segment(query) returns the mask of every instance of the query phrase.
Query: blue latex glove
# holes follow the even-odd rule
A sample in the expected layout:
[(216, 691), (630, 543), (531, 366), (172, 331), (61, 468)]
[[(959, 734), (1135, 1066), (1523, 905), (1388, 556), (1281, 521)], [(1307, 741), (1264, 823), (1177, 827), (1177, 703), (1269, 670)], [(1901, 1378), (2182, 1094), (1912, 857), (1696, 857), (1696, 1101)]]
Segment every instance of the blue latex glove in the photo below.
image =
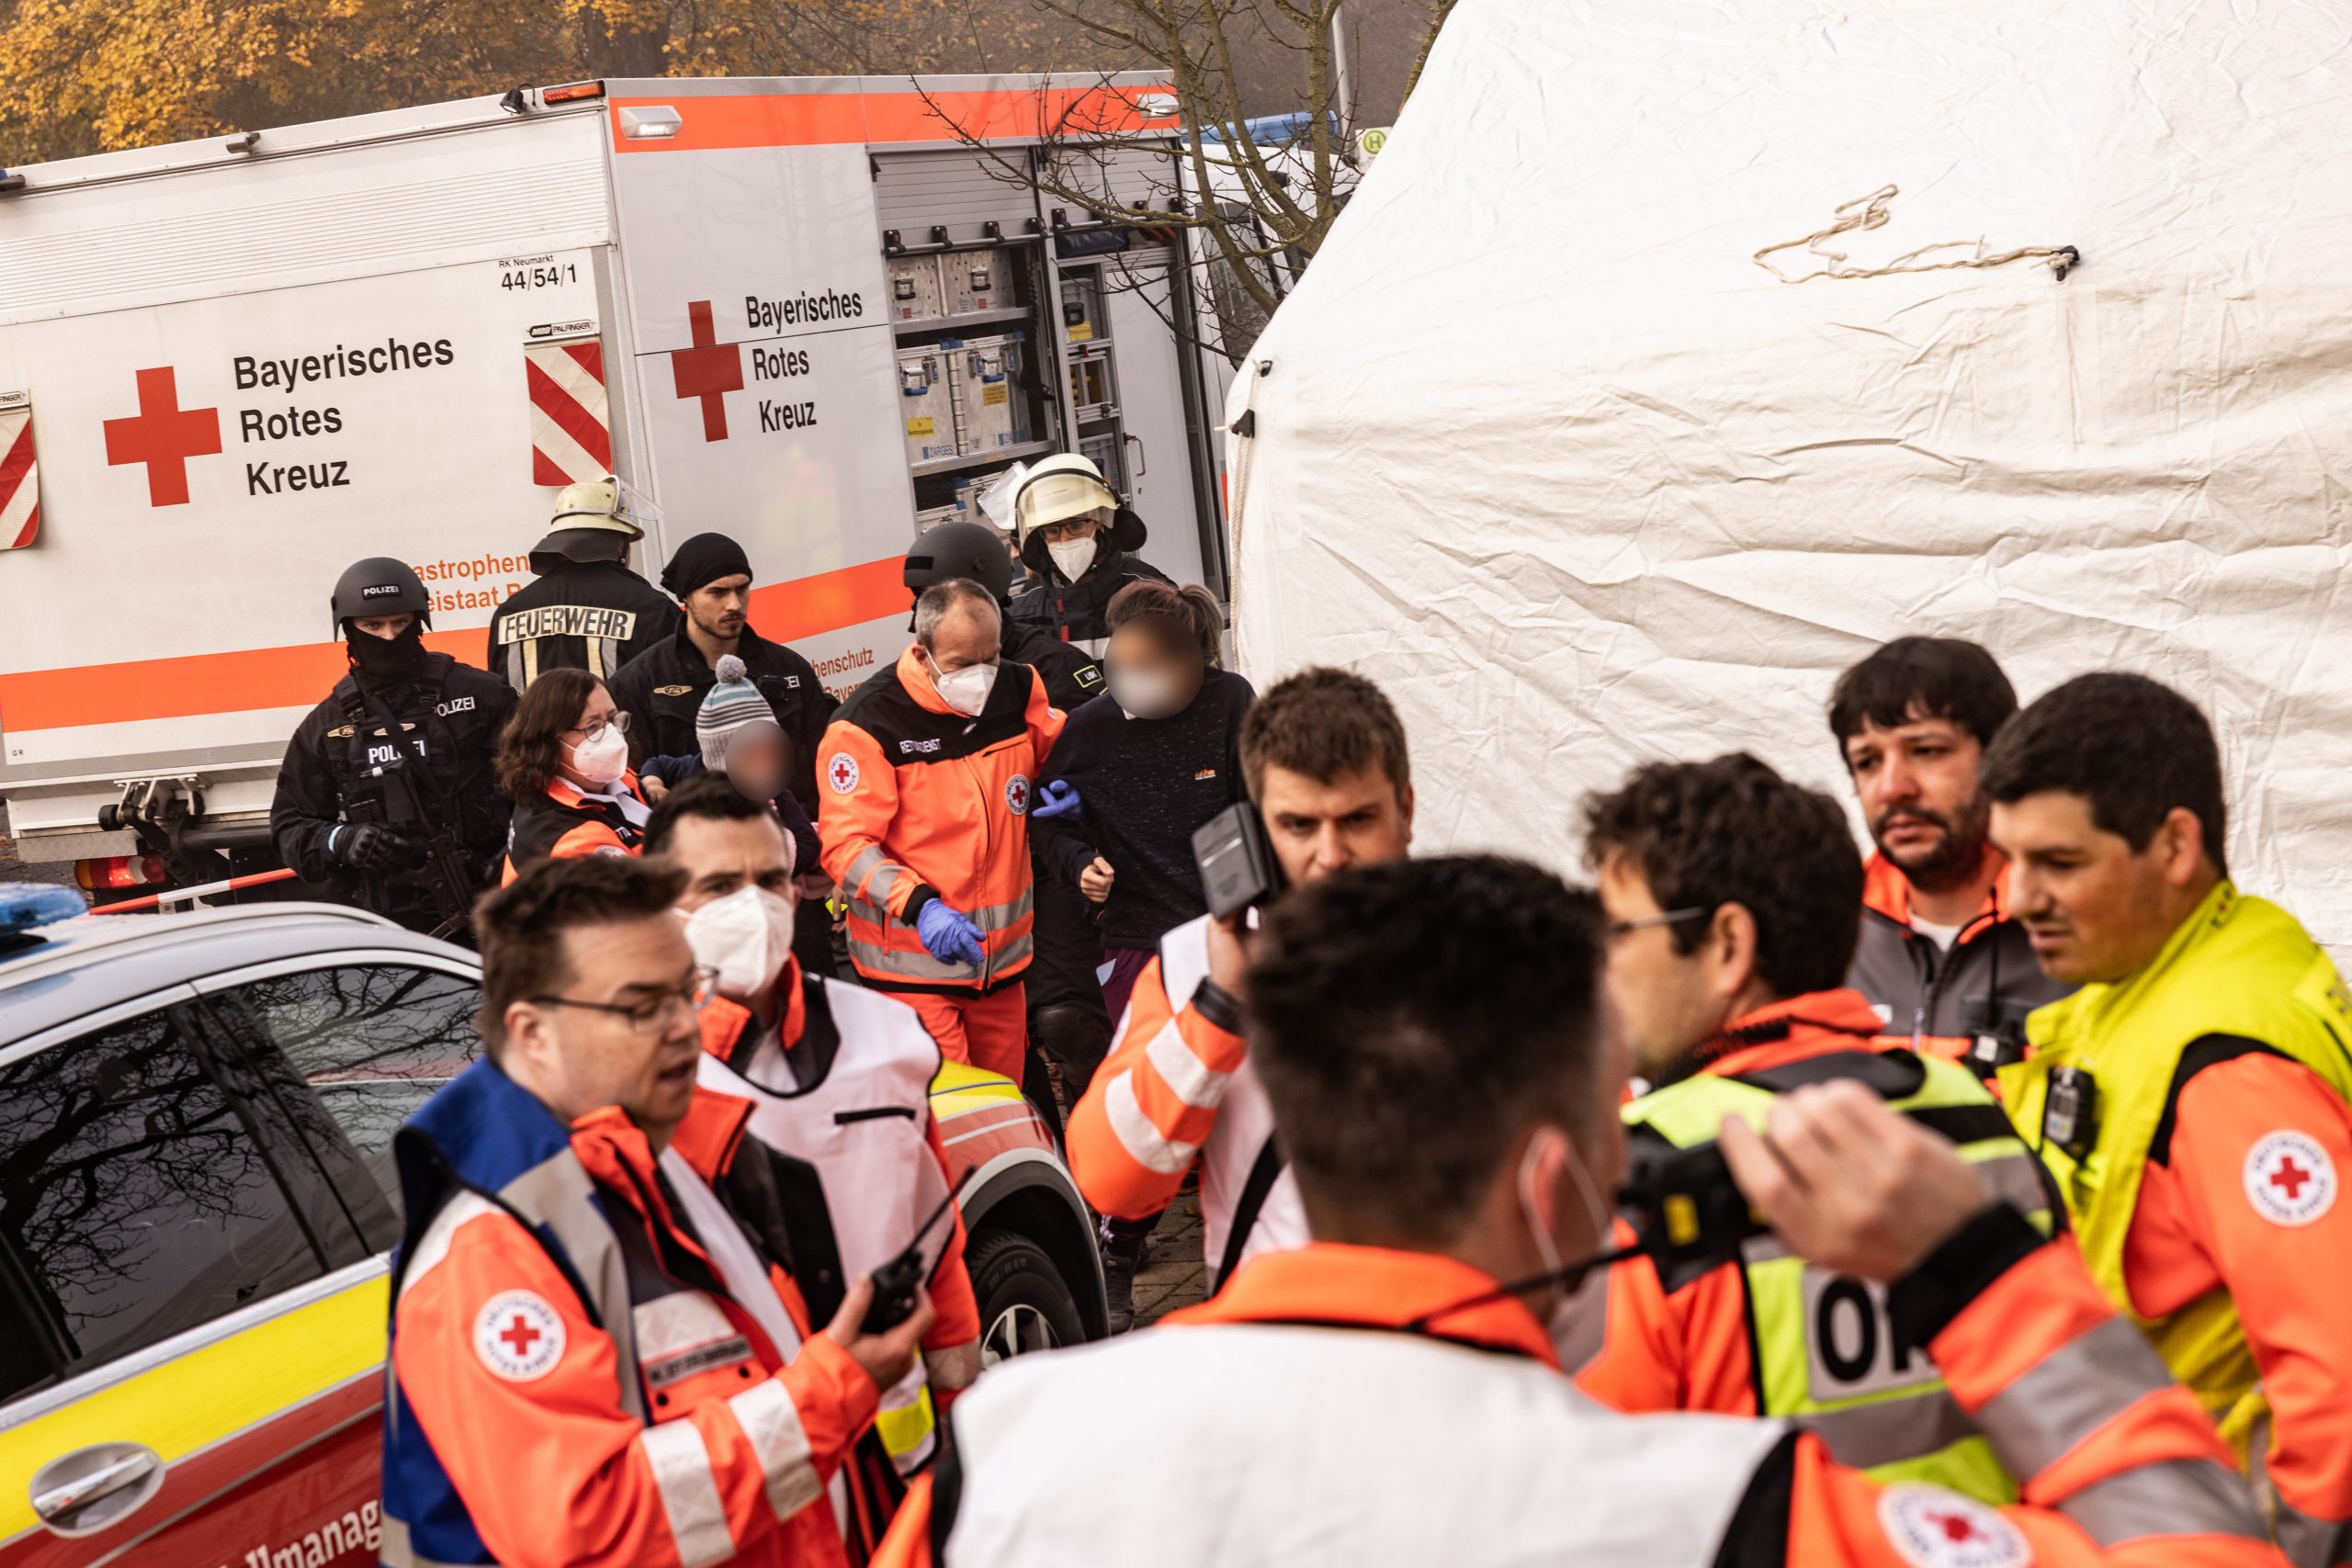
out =
[(1082, 802), (1075, 786), (1067, 780), (1056, 780), (1046, 785), (1043, 791), (1043, 802), (1035, 806), (1030, 814), (1034, 819), (1055, 819), (1078, 817), (1081, 809)]
[(931, 955), (944, 963), (959, 963), (978, 967), (985, 959), (982, 933), (965, 914), (945, 904), (943, 900), (933, 898), (922, 907), (917, 919), (918, 934)]

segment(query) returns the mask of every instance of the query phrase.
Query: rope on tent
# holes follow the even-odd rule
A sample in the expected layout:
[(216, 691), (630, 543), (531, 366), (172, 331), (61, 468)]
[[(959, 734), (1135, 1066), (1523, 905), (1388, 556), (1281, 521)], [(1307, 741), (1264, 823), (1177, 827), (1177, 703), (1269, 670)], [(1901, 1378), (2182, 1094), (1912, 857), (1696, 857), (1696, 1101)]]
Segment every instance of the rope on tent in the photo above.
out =
[[(2059, 282), (2082, 263), (2079, 251), (2072, 245), (2029, 246), (1986, 254), (1984, 239), (1939, 242), (1919, 247), (1874, 268), (1851, 266), (1847, 254), (1824, 248), (1824, 242), (1844, 232), (1881, 229), (1891, 221), (1891, 203), (1900, 187), (1889, 184), (1870, 194), (1837, 207), (1837, 222), (1808, 236), (1768, 246), (1754, 253), (1753, 261), (1784, 284), (1801, 284), (1817, 278), (1863, 278), (1960, 268), (1989, 268), (2034, 258), (2047, 260)], [(1769, 259), (1778, 253), (1802, 246), (1828, 265), (1813, 271), (1792, 276)], [(1932, 261), (1922, 259), (1958, 247), (1973, 247), (1973, 254)]]

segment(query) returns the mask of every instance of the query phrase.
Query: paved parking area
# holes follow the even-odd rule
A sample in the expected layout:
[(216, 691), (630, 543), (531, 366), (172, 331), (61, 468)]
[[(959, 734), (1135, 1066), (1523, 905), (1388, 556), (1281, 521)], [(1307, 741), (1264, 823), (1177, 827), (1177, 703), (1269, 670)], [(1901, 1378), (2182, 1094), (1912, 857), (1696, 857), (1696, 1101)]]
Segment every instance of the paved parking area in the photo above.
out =
[(1204, 1258), (1198, 1192), (1189, 1190), (1177, 1197), (1153, 1235), (1146, 1267), (1138, 1272), (1133, 1292), (1138, 1327), (1170, 1313), (1201, 1303), (1207, 1293), (1207, 1270)]

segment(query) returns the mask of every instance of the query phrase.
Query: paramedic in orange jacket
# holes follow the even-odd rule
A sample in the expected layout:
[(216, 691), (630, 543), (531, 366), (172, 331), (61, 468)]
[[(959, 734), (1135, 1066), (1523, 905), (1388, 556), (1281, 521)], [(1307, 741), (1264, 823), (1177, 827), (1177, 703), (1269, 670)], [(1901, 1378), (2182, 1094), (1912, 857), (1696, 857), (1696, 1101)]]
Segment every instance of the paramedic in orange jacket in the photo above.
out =
[(847, 944), (860, 980), (913, 1007), (947, 1055), (1023, 1082), (1026, 1037), (1023, 975), (1032, 960), (1034, 892), (1026, 821), (1035, 780), (1063, 723), (1034, 669), (1000, 662), (1001, 610), (988, 591), (963, 579), (927, 588), (916, 604), (916, 643), (854, 692), (824, 735), (818, 766), (824, 866), (848, 903)]
[(2300, 1568), (2324, 1568), (2352, 1561), (2352, 1212), (2341, 1186), (2352, 1168), (2352, 1008), (2334, 963), (2285, 909), (2236, 890), (2225, 863), (2226, 807), (2220, 754), (2207, 718), (2188, 698), (2140, 675), (2104, 673), (2077, 677), (2040, 698), (2003, 729), (1984, 764), (1995, 839), (2010, 857), (2011, 899), (2045, 971), (2081, 990), (2031, 1015), (2032, 1058), (2001, 1072), (2007, 1107), (2059, 1179), (2092, 1270), (2213, 1416), (2269, 1499), (2278, 1540)]
[[(1608, 988), (1648, 1088), (1623, 1114), (1644, 1157), (1713, 1142), (1726, 1116), (1762, 1117), (1778, 1093), (1838, 1077), (1868, 1086), (1894, 1109), (1954, 1143), (1994, 1192), (2047, 1231), (2054, 1201), (2039, 1165), (1971, 1070), (1886, 1042), (1864, 998), (1840, 986), (1854, 947), (1863, 871), (1844, 811), (1829, 796), (1790, 782), (1743, 752), (1702, 762), (1648, 764), (1584, 804), (1583, 840), (1607, 918)], [(1883, 1296), (1795, 1260), (1768, 1236), (1718, 1264), (1629, 1261), (1579, 1294), (1559, 1349), (1583, 1389), (1622, 1411), (1696, 1410), (1785, 1417), (1818, 1436), (1838, 1460), (1884, 1479), (1929, 1480), (1991, 1502), (2010, 1500), (2015, 1487), (1926, 1359), (1905, 1356), (1885, 1317)]]
[(703, 979), (672, 908), (680, 878), (631, 858), (589, 857), (544, 863), (480, 906), (487, 1054), (417, 1111), (395, 1140), (408, 1229), (395, 1259), (383, 1461), (384, 1562), (394, 1568), (465, 1563), (535, 1565), (845, 1564), (842, 1462), (874, 1415), (877, 1391), (904, 1374), (931, 1320), (927, 1303), (886, 1334), (862, 1332), (872, 1285), (861, 1278), (824, 1332), (812, 1333), (794, 1281), (751, 1237), (752, 1214), (715, 1189), (750, 1107), (696, 1090)]
[(493, 766), (500, 788), (515, 803), (503, 881), (511, 884), (519, 870), (538, 860), (602, 853), (636, 854), (650, 809), (627, 762), (628, 715), (617, 709), (604, 684), (582, 669), (548, 671), (524, 694), (500, 738)]
[(2015, 691), (1997, 661), (1978, 644), (1957, 638), (1908, 637), (1888, 642), (1840, 674), (1828, 708), (1828, 723), (1873, 842), (1862, 899), (1861, 928), (1847, 982), (1878, 1010), (1887, 1031), (1919, 1050), (1963, 1061), (1984, 1079), (2021, 1053), (2024, 1019), (2033, 1009), (2064, 996), (2072, 988), (2043, 975), (2005, 896), (2007, 862), (1987, 838), (1989, 807), (1979, 779), (1982, 753), (2018, 709)]
[[(705, 773), (671, 791), (648, 823), (644, 853), (678, 870), (686, 879), (676, 907), (696, 959), (714, 972), (718, 995), (702, 1013), (703, 1087), (752, 1101), (752, 1133), (781, 1154), (811, 1166), (821, 1186), (834, 1249), (849, 1273), (878, 1267), (910, 1245), (922, 1245), (936, 1320), (922, 1342), (924, 1365), (885, 1396), (877, 1425), (899, 1468), (911, 1472), (933, 1453), (934, 1418), (979, 1371), (979, 1314), (965, 1260), (965, 1227), (952, 1204), (939, 1216), (953, 1178), (929, 1097), (941, 1060), (939, 1048), (912, 1010), (888, 996), (846, 983), (803, 976), (792, 953), (797, 902), (793, 842), (770, 804), (750, 798), (721, 776)], [(820, 1288), (804, 1280), (803, 1290), (815, 1299)]]
[[(1284, 1177), (1264, 1093), (1249, 1066), (1236, 998), (1245, 960), (1238, 918), (1221, 923), (1205, 915), (1169, 931), (1136, 982), (1115, 1041), (1070, 1117), (1067, 1143), (1072, 1172), (1088, 1201), (1104, 1215), (1104, 1271), (1115, 1333), (1132, 1324), (1132, 1283), (1152, 1218), (1167, 1207), (1196, 1159), (1200, 1165), (1205, 1256), (1215, 1287), (1246, 1255), (1303, 1244), (1306, 1235), (1294, 1184)], [(1394, 708), (1375, 685), (1351, 671), (1313, 667), (1275, 683), (1245, 716), (1239, 745), (1244, 780), (1288, 884), (1306, 884), (1351, 865), (1398, 858), (1409, 851), (1414, 801), (1405, 733)]]
[(1724, 1150), (1746, 1193), (1798, 1256), (1891, 1288), (1893, 1322), (1943, 1376), (2025, 1486), (2025, 1503), (1999, 1508), (1921, 1483), (1883, 1486), (1832, 1461), (1817, 1438), (1776, 1423), (1685, 1414), (1624, 1416), (1566, 1393), (1542, 1317), (1558, 1299), (1555, 1282), (1611, 1243), (1602, 1199), (1623, 1170), (1624, 1135), (1615, 1114), (1629, 1061), (1599, 991), (1600, 959), (1590, 901), (1523, 862), (1467, 857), (1363, 866), (1286, 896), (1268, 912), (1249, 974), (1251, 1039), (1315, 1235), (1306, 1248), (1251, 1260), (1219, 1297), (1140, 1334), (1001, 1367), (956, 1406), (953, 1455), (909, 1494), (877, 1562), (969, 1568), (1111, 1561), (1149, 1568), (1272, 1562), (1358, 1568), (1574, 1563), (1591, 1568), (2085, 1568), (2099, 1563), (2278, 1568), (2279, 1561), (2196, 1403), (2119, 1322), (2066, 1241), (2050, 1242), (1991, 1192), (1951, 1146), (1850, 1083), (1811, 1086), (1773, 1103), (1767, 1138), (1735, 1120)]

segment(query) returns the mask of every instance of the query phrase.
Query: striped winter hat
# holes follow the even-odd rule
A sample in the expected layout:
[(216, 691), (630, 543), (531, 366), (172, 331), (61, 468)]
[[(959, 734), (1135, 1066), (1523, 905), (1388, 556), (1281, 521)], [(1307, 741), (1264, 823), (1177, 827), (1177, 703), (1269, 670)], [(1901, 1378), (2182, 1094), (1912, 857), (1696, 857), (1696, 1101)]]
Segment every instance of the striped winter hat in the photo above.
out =
[(747, 681), (744, 661), (735, 655), (723, 655), (713, 669), (718, 682), (707, 693), (696, 716), (695, 733), (707, 768), (724, 769), (728, 739), (741, 726), (755, 721), (774, 721), (774, 715), (765, 697)]

